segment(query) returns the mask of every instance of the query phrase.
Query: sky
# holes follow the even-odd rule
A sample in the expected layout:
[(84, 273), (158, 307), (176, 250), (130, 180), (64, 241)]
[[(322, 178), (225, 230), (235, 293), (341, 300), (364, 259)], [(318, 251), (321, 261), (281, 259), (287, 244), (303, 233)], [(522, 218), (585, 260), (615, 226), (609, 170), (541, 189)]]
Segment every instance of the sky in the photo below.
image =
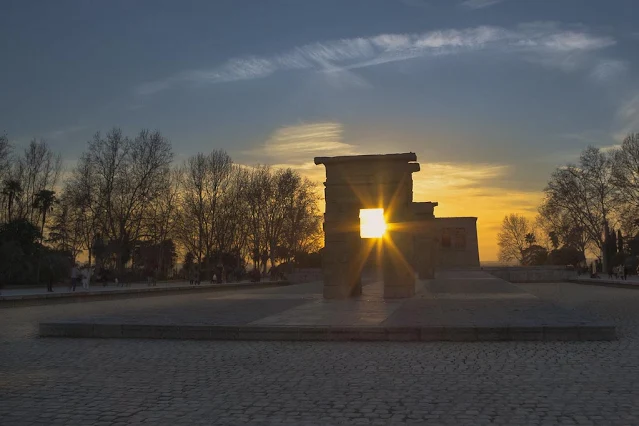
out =
[(639, 4), (634, 0), (172, 0), (69, 1), (1, 0), (0, 11), (0, 128), (18, 148), (40, 137), (62, 154), (70, 168), (94, 133), (117, 126), (130, 136), (145, 128), (159, 130), (172, 141), (178, 163), (196, 153), (225, 148), (237, 163), (291, 166), (318, 183), (324, 179), (325, 167), (313, 165), (313, 156), (415, 152), (422, 170), (414, 175), (414, 201), (437, 201), (436, 216), (477, 216), (481, 261), (497, 259), (496, 235), (504, 215), (517, 212), (533, 218), (552, 169), (578, 158), (579, 152), (588, 145), (609, 148), (619, 143), (628, 132), (639, 132)]

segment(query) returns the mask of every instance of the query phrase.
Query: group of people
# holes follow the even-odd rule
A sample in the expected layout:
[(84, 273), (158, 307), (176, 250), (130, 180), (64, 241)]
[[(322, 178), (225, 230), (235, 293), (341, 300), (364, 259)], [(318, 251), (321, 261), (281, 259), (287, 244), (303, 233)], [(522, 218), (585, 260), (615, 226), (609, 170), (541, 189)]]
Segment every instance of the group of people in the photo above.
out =
[(628, 272), (628, 268), (623, 265), (619, 265), (614, 267), (609, 268), (608, 275), (608, 279), (612, 279), (614, 275), (615, 280), (616, 279), (620, 279), (625, 280), (627, 279)]
[[(79, 283), (83, 289), (88, 290), (89, 288), (92, 271), (92, 268), (88, 267), (83, 267), (79, 268), (77, 264), (74, 264), (71, 270), (70, 290), (75, 291)], [(53, 291), (51, 281), (48, 286), (48, 291), (51, 292)]]
[[(627, 280), (627, 278), (630, 273), (630, 268), (622, 264), (615, 266), (610, 266), (607, 271), (608, 279), (616, 279)], [(591, 278), (600, 278), (599, 273), (600, 267), (600, 263), (596, 261), (591, 263), (589, 269)], [(577, 272), (581, 275), (583, 271), (579, 268)], [(639, 266), (636, 271), (639, 276)]]

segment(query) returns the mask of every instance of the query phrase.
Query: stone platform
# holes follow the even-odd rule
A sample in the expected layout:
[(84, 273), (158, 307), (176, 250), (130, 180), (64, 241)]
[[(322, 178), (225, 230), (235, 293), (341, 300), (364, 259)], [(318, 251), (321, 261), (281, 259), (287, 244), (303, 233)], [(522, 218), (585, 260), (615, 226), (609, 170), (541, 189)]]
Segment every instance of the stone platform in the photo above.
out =
[(414, 341), (585, 340), (614, 340), (616, 336), (614, 326), (570, 309), (541, 300), (517, 286), (480, 271), (456, 271), (437, 274), (436, 279), (419, 281), (416, 296), (408, 299), (384, 300), (382, 283), (374, 282), (364, 286), (362, 297), (345, 300), (326, 300), (322, 298), (322, 283), (313, 283), (266, 289), (250, 289), (206, 295), (159, 309), (124, 310), (106, 315), (76, 318), (71, 317), (40, 324), (39, 332), (42, 337), (77, 337), (230, 340), (309, 340), (332, 341), (354, 340), (367, 341), (391, 340)]

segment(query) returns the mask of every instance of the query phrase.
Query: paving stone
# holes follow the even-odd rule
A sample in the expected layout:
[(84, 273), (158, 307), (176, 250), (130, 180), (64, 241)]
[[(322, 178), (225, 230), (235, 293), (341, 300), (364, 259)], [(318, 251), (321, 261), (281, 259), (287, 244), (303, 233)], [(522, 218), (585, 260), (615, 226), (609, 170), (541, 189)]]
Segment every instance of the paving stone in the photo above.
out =
[[(38, 322), (58, 321), (68, 316), (103, 317), (143, 311), (159, 314), (167, 307), (202, 306), (202, 294), (4, 309), (0, 310), (0, 424), (94, 425), (135, 424), (174, 425), (245, 424), (258, 425), (394, 424), (499, 425), (632, 425), (639, 420), (636, 398), (639, 388), (639, 291), (563, 283), (519, 285), (541, 300), (558, 306), (567, 311), (578, 310), (618, 326), (618, 341), (443, 342), (379, 342), (193, 341), (121, 339), (37, 339)], [(193, 315), (205, 319), (206, 312), (197, 308)], [(228, 313), (228, 318), (241, 319), (242, 313)], [(274, 300), (284, 300), (281, 295), (267, 293)], [(256, 294), (247, 292), (248, 301)], [(513, 324), (508, 332), (518, 331)]]

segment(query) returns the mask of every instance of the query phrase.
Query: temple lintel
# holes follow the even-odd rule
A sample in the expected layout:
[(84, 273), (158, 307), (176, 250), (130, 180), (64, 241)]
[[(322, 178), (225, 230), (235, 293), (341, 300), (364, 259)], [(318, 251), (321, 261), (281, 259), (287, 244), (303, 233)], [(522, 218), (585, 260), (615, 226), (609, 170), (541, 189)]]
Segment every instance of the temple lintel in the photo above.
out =
[[(380, 154), (366, 155), (339, 156), (331, 157), (315, 157), (313, 162), (317, 165), (321, 164), (325, 165), (341, 163), (366, 162), (369, 163), (378, 161), (383, 162), (393, 161), (402, 162), (413, 162), (417, 161), (416, 153), (410, 152), (408, 153)], [(419, 169), (419, 164), (417, 164), (417, 172)]]

